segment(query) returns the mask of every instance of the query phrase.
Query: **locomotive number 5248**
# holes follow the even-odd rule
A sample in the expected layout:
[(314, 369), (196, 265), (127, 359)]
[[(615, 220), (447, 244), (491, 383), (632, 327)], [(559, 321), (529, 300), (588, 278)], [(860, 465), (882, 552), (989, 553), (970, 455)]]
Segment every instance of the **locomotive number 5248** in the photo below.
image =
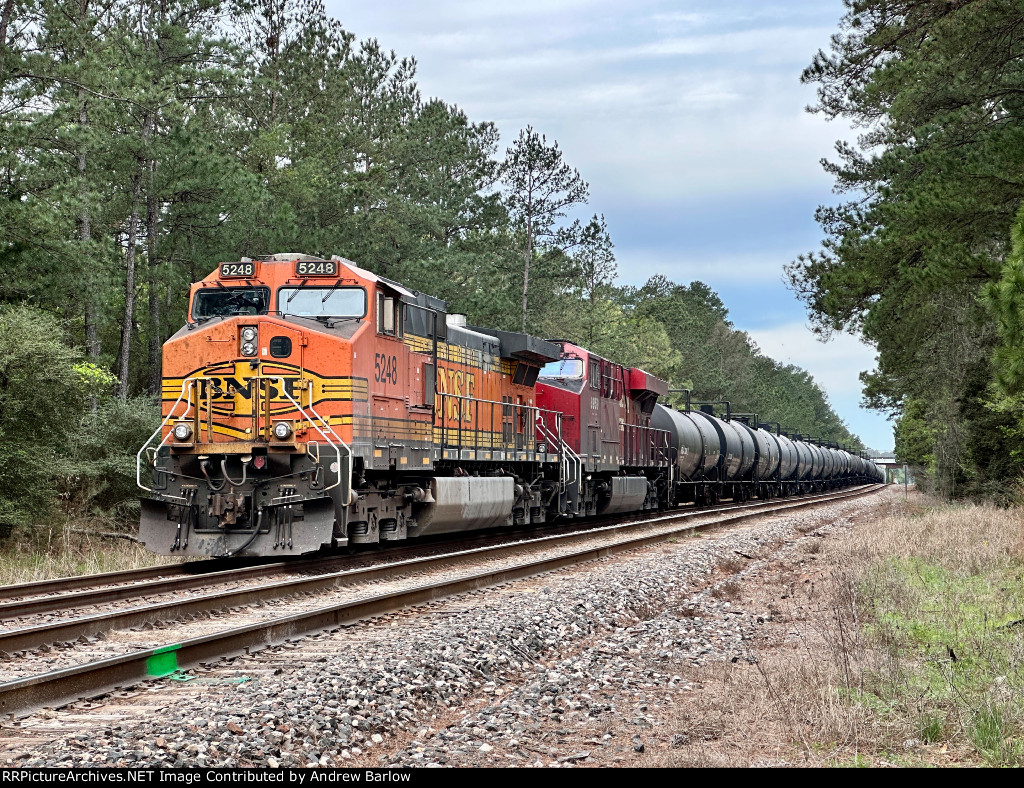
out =
[(375, 356), (375, 381), (382, 383), (389, 382), (393, 384), (398, 384), (398, 374), (397, 357), (377, 353)]

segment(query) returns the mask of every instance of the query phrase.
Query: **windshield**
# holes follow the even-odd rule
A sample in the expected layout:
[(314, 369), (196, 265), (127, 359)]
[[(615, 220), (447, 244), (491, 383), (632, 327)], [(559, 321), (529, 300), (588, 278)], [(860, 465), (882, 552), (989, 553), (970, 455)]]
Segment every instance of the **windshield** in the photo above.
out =
[(557, 361), (549, 363), (543, 367), (540, 373), (540, 377), (582, 379), (583, 375), (583, 363), (581, 359), (568, 357)]
[(205, 289), (196, 293), (193, 310), (193, 319), (226, 316), (267, 314), (269, 309), (270, 295), (269, 287), (233, 287), (229, 288)]
[(283, 314), (289, 314), (298, 316), (361, 317), (366, 315), (366, 293), (362, 287), (326, 287), (320, 288), (306, 287), (304, 288), (282, 288), (278, 294), (278, 311)]

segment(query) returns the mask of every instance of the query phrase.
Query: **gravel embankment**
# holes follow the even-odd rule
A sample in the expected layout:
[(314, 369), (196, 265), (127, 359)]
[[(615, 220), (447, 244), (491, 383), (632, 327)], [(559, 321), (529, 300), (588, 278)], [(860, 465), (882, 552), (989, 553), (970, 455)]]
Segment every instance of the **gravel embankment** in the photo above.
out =
[[(755, 565), (813, 528), (848, 519), (851, 514), (885, 505), (885, 494), (751, 523), (728, 532), (688, 538), (588, 564), (580, 568), (443, 601), (264, 652), (200, 672), (192, 682), (161, 681), (131, 698), (111, 698), (89, 711), (74, 709), (39, 713), (19, 723), (0, 726), (0, 764), (26, 766), (122, 765), (135, 766), (422, 766), (615, 764), (643, 751), (645, 735), (658, 723), (648, 709), (694, 688), (660, 665), (751, 659), (748, 642), (771, 616), (768, 610), (743, 610), (717, 591), (733, 575)], [(626, 742), (609, 722), (627, 720), (636, 733)]]

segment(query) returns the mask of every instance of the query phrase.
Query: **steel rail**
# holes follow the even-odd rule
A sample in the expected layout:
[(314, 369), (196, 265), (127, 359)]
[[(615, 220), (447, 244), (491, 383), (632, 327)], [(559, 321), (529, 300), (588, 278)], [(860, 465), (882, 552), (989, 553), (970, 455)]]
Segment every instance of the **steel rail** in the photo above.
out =
[(681, 533), (707, 527), (716, 527), (748, 519), (862, 496), (884, 489), (884, 485), (869, 485), (835, 495), (821, 496), (764, 510), (742, 511), (706, 524), (684, 525), (656, 533), (624, 539), (614, 544), (584, 548), (568, 554), (525, 562), (507, 569), (478, 572), (454, 579), (429, 583), (400, 591), (370, 595), (345, 602), (230, 629), (167, 645), (15, 680), (0, 685), (0, 713), (20, 715), (42, 706), (57, 706), (151, 678), (156, 678), (215, 659), (258, 650), (313, 632), (332, 629), (411, 606), (548, 572), (671, 539)]
[[(251, 587), (217, 592), (159, 603), (4, 631), (0, 631), (0, 651), (10, 653), (28, 650), (47, 644), (72, 641), (118, 629), (129, 629), (153, 623), (171, 621), (222, 609), (256, 604), (307, 593), (317, 593), (352, 584), (387, 579), (404, 572), (443, 563), (462, 563), (483, 558), (500, 558), (533, 546), (544, 547), (592, 536), (600, 536), (635, 528), (737, 510), (754, 514), (760, 510), (779, 511), (812, 501), (816, 503), (833, 499), (831, 495), (823, 495), (782, 506), (771, 501), (725, 507), (714, 511), (696, 510), (571, 532), (417, 558), (293, 579)], [(180, 590), (223, 580), (234, 580), (263, 576), (265, 567), (248, 567), (243, 570), (211, 574), (190, 578), (162, 581), (144, 586), (156, 593), (171, 589)], [(104, 602), (127, 598), (139, 585), (78, 595), (74, 598), (109, 595)], [(30, 607), (36, 600), (0, 606), (0, 613), (18, 606)]]
[[(81, 589), (101, 585), (109, 585), (183, 575), (194, 576), (220, 571), (231, 563), (220, 558), (176, 564), (166, 564), (149, 567), (51, 579), (0, 586), (0, 600), (35, 596)], [(249, 559), (264, 562), (258, 565), (266, 568), (275, 562), (280, 563), (277, 558), (265, 559)]]
[(214, 571), (198, 574), (181, 574), (163, 577), (134, 584), (95, 589), (89, 589), (50, 597), (46, 596), (0, 603), (0, 621), (31, 615), (109, 603), (148, 595), (188, 589), (234, 580), (243, 580), (255, 577), (263, 577), (288, 571), (290, 567), (286, 563)]
[[(270, 557), (238, 567), (220, 559), (42, 581), (11, 586), (0, 586), (0, 622), (21, 617), (72, 609), (89, 607), (175, 591), (184, 591), (216, 583), (240, 581), (277, 575), (312, 571), (321, 572), (329, 567), (350, 561), (352, 556), (328, 556), (297, 558), (282, 562)], [(394, 557), (429, 546), (485, 541), (522, 532), (510, 531), (496, 534), (491, 531), (474, 539), (451, 540), (443, 542), (421, 542), (415, 545), (391, 547), (390, 554)], [(731, 503), (698, 509), (686, 510), (656, 516), (696, 516), (738, 508), (772, 507), (777, 499), (736, 504)], [(526, 538), (536, 538), (566, 527), (569, 523), (560, 523), (556, 526), (533, 529)], [(588, 524), (573, 522), (577, 526), (591, 530), (602, 527), (600, 523)]]

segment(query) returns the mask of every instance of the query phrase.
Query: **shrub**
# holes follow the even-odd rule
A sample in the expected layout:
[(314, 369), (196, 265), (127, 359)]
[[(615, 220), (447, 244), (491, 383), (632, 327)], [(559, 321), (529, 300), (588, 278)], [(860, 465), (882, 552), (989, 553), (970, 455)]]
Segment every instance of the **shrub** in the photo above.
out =
[(51, 480), (56, 475), (67, 472), (69, 451), (95, 382), (90, 369), (87, 381), (76, 367), (82, 362), (81, 353), (67, 343), (62, 327), (51, 314), (27, 307), (16, 307), (0, 311), (0, 529), (9, 531), (11, 527), (45, 518), (52, 510), (56, 494)]

